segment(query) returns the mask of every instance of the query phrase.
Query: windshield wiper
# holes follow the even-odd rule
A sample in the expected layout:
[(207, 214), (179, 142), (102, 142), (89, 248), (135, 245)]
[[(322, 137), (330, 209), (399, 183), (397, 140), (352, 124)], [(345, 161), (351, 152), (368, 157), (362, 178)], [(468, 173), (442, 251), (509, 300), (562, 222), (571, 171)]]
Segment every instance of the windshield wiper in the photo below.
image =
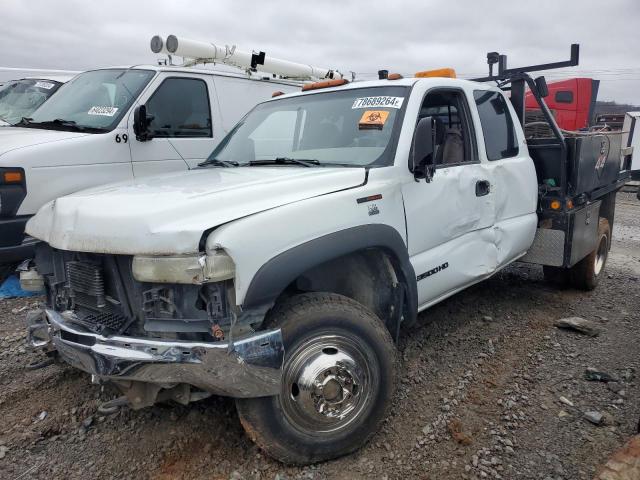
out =
[(214, 158), (212, 158), (198, 164), (199, 167), (209, 166), (210, 165), (224, 167), (236, 167), (240, 164), (236, 161), (229, 161), (221, 160)]
[(273, 165), (301, 165), (306, 167), (310, 167), (321, 164), (317, 159), (299, 159), (287, 157), (277, 157), (273, 159), (258, 160), (250, 161), (248, 166)]
[(91, 132), (101, 132), (108, 131), (104, 128), (78, 125), (75, 121), (62, 119), (58, 118), (50, 121), (34, 122), (32, 118), (27, 117), (23, 117), (21, 121), (14, 126), (23, 126), (44, 128), (51, 127), (57, 128), (61, 127), (70, 129), (76, 131), (82, 132), (86, 131)]

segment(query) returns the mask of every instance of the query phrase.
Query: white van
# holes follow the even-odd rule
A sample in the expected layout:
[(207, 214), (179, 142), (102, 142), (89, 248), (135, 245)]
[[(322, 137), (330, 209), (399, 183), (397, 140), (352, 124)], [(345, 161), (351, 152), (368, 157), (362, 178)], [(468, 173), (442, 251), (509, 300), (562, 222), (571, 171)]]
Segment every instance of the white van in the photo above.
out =
[[(0, 128), (0, 280), (19, 262), (31, 256), (34, 242), (23, 234), (28, 219), (45, 203), (58, 197), (96, 185), (164, 172), (186, 170), (203, 161), (228, 131), (256, 104), (272, 96), (274, 91), (291, 92), (300, 89), (302, 82), (285, 80), (242, 73), (228, 73), (214, 70), (169, 66), (133, 66), (87, 71), (76, 76), (30, 116), (10, 127)], [(143, 122), (148, 128), (136, 136), (133, 117), (146, 109)]]
[(28, 117), (47, 100), (66, 82), (72, 78), (71, 74), (70, 76), (56, 75), (58, 76), (44, 76), (24, 78), (9, 81), (5, 82), (0, 85), (0, 126), (7, 126), (18, 122), (24, 117)]

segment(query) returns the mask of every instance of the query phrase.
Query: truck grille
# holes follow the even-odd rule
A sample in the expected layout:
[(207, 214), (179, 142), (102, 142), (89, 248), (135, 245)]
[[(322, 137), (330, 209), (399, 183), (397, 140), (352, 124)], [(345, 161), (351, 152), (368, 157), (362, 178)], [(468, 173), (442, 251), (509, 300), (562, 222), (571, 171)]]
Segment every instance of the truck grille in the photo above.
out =
[(76, 294), (85, 294), (91, 297), (95, 298), (95, 307), (99, 308), (105, 306), (104, 280), (103, 279), (102, 268), (98, 265), (86, 262), (74, 261), (70, 261), (66, 263), (67, 279), (71, 297), (83, 297)]
[(75, 307), (74, 309), (79, 323), (99, 333), (106, 329), (118, 331), (124, 327), (128, 320), (120, 311), (119, 302), (105, 295), (105, 283), (103, 271), (101, 264), (79, 261), (68, 261), (66, 264), (67, 284), (69, 291), (69, 295), (73, 300)]

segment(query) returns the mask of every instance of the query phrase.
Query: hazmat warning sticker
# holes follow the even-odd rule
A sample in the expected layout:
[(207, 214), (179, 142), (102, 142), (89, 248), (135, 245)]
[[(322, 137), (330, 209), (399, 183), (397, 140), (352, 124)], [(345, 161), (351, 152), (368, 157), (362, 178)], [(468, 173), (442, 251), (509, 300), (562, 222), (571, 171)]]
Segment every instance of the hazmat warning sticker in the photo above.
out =
[(40, 88), (48, 90), (52, 89), (55, 85), (54, 83), (42, 81), (38, 81), (34, 84), (36, 88)]
[(110, 117), (114, 116), (118, 110), (118, 107), (104, 106), (93, 106), (88, 112), (89, 115), (107, 116)]
[(390, 111), (378, 110), (366, 110), (363, 114), (358, 123), (359, 129), (382, 129), (389, 115)]
[(362, 97), (355, 99), (351, 109), (366, 108), (372, 107), (375, 108), (394, 108), (398, 109), (402, 107), (404, 97), (386, 96), (375, 96), (371, 97)]

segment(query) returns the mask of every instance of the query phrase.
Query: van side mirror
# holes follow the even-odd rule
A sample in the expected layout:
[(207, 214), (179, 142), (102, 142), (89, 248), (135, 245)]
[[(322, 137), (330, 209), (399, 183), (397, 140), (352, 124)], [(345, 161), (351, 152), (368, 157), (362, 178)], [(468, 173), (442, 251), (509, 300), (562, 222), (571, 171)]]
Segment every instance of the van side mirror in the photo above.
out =
[(140, 105), (134, 109), (134, 118), (133, 129), (137, 140), (142, 142), (150, 140), (153, 138), (153, 135), (149, 129), (149, 126), (154, 117), (151, 115), (147, 115), (146, 105)]
[(433, 117), (425, 117), (420, 119), (415, 129), (412, 148), (412, 171), (416, 180), (425, 179), (428, 184), (431, 181), (435, 172), (435, 165), (434, 158), (436, 125)]

